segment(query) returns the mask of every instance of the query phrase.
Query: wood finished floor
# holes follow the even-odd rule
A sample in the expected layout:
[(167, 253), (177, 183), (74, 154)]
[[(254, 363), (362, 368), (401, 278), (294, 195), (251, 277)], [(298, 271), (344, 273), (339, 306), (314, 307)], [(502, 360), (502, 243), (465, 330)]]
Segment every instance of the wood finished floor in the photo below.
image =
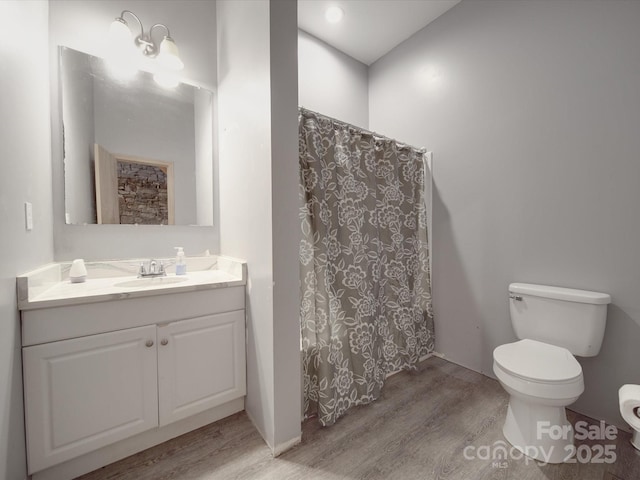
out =
[[(542, 479), (555, 480), (640, 480), (640, 456), (629, 443), (630, 435), (620, 431), (616, 441), (583, 441), (576, 444), (615, 443), (616, 463), (580, 463), (542, 466), (528, 459), (509, 459), (498, 467), (492, 460), (466, 459), (463, 453), (466, 446), (491, 446), (498, 441), (504, 441), (501, 431), (509, 397), (495, 380), (433, 356), (421, 363), (416, 373), (404, 372), (389, 378), (380, 399), (370, 405), (353, 409), (332, 427), (322, 428), (313, 420), (304, 423), (302, 443), (277, 458), (272, 458), (269, 450), (244, 413), (237, 414), (83, 476), (82, 480), (210, 480), (218, 479), (259, 480), (265, 479), (290, 480), (304, 479), (317, 480), (377, 479), (418, 480)], [(584, 420), (596, 422), (569, 411), (570, 421)]]

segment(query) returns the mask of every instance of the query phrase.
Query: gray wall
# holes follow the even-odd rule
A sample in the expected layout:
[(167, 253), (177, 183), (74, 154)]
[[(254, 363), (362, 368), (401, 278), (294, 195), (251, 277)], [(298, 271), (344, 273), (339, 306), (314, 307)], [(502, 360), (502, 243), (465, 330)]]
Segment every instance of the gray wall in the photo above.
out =
[(618, 410), (617, 390), (623, 383), (640, 383), (640, 294), (639, 214), (640, 148), (640, 2), (625, 1), (595, 2), (559, 1), (463, 1), (373, 65), (370, 70), (370, 128), (434, 150), (434, 301), (436, 321), (437, 350), (453, 361), (492, 376), (492, 349), (515, 338), (508, 312), (507, 285), (514, 281), (574, 287), (610, 293), (612, 298), (603, 348), (598, 357), (581, 359), (587, 388), (573, 408), (590, 416), (623, 425)]
[(364, 64), (341, 52), (302, 30), (298, 30), (298, 51), (299, 105), (357, 126), (368, 128), (369, 119), (368, 108), (368, 67)]
[[(1, 1), (0, 7), (0, 57), (4, 65), (0, 79), (0, 124), (4, 125), (0, 138), (0, 161), (3, 171), (0, 177), (0, 477), (4, 480), (21, 480), (26, 478), (26, 464), (22, 388), (20, 326), (16, 303), (16, 276), (53, 260), (52, 232), (48, 62), (48, 13), (47, 2)], [(33, 203), (34, 230), (25, 232), (24, 201)]]
[[(186, 68), (181, 72), (184, 78), (215, 92), (217, 75), (216, 52), (216, 3), (193, 0), (97, 0), (86, 2), (67, 0), (57, 0), (50, 3), (50, 58), (55, 62), (58, 45), (64, 45), (96, 56), (105, 57), (106, 36), (110, 23), (124, 9), (130, 10), (139, 16), (147, 29), (154, 23), (166, 23), (179, 49)], [(184, 246), (187, 255), (200, 254), (207, 248), (214, 253), (219, 251), (218, 202), (214, 199), (214, 227), (101, 225), (76, 226), (64, 224), (64, 202), (61, 133), (56, 122), (52, 130), (53, 157), (54, 248), (56, 261), (81, 257), (88, 259), (106, 259), (139, 257), (172, 256), (176, 245)], [(54, 117), (57, 109), (57, 76), (53, 75), (51, 81)]]

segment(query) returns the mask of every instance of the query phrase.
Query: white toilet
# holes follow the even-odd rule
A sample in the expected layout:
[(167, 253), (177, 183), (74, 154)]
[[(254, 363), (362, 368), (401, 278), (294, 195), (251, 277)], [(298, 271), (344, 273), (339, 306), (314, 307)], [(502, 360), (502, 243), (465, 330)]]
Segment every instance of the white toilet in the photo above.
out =
[(520, 341), (499, 346), (494, 351), (494, 372), (501, 384), (510, 395), (509, 406), (503, 432), (507, 440), (515, 447), (528, 456), (547, 463), (562, 463), (573, 454), (573, 430), (566, 417), (565, 407), (576, 401), (584, 390), (582, 370), (574, 355), (589, 357), (599, 353), (604, 334), (607, 306), (612, 301), (608, 294), (548, 286), (514, 283), (509, 286), (510, 313), (515, 332)]
[(640, 385), (630, 384), (625, 384), (619, 390), (619, 398), (620, 412), (622, 417), (629, 425), (633, 429), (631, 443), (633, 447), (640, 451)]

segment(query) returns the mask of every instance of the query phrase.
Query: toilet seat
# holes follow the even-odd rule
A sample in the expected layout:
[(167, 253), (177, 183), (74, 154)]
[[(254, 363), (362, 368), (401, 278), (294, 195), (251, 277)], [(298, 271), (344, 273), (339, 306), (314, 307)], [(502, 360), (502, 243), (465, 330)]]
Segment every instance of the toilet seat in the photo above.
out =
[(582, 370), (580, 365), (570, 352), (564, 348), (529, 339), (525, 339), (520, 341), (499, 346), (494, 351), (493, 357), (496, 365), (505, 373), (527, 382), (547, 384), (558, 384), (573, 383), (582, 378)]

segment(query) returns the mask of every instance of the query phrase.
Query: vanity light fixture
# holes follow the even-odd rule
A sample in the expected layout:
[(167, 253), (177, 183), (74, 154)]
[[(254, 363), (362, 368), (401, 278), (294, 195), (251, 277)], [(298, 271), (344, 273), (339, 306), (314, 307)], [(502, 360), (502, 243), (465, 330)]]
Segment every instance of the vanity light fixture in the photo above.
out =
[[(178, 48), (170, 34), (169, 28), (162, 23), (153, 24), (146, 33), (138, 16), (128, 10), (124, 10), (112, 23), (109, 30), (109, 39), (113, 60), (130, 63), (135, 50), (147, 58), (155, 60), (157, 82), (164, 83), (159, 80), (167, 77), (182, 69), (184, 65), (179, 56)], [(140, 27), (140, 33), (135, 38), (125, 18), (125, 13), (133, 17)], [(158, 28), (164, 29), (166, 33), (159, 44), (153, 39), (153, 31)]]

